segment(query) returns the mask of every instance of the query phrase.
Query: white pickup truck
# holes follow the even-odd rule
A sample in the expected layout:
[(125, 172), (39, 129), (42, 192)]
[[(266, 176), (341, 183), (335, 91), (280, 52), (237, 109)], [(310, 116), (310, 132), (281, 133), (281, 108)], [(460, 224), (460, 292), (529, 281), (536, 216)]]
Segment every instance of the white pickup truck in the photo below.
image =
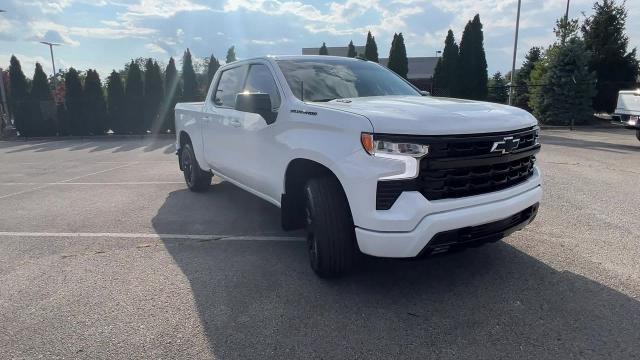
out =
[(635, 90), (627, 90), (619, 91), (616, 108), (614, 114), (614, 118), (616, 118), (627, 128), (635, 130), (637, 139), (640, 140), (640, 88)]
[(306, 229), (311, 268), (321, 277), (339, 276), (349, 270), (358, 252), (380, 257), (405, 258), (437, 253), (495, 241), (529, 224), (535, 217), (542, 194), (540, 173), (534, 161), (539, 148), (537, 121), (532, 115), (518, 108), (489, 103), (426, 96), (399, 76), (378, 64), (359, 59), (325, 56), (277, 56), (238, 61), (223, 66), (216, 72), (204, 103), (179, 103), (175, 109), (177, 155), (188, 187), (194, 191), (207, 190), (214, 174), (281, 208), (282, 225), (285, 230)]

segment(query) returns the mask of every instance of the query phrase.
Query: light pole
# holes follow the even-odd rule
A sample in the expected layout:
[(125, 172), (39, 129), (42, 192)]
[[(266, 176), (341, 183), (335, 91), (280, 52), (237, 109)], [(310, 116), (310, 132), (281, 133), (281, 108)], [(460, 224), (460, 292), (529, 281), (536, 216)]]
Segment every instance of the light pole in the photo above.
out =
[[(2, 108), (0, 112), (0, 134), (2, 134), (7, 124), (5, 124), (5, 120), (10, 121), (8, 117), (8, 108), (7, 104), (4, 83), (4, 73), (2, 68), (0, 66), (0, 95), (2, 103)], [(0, 14), (6, 12), (5, 10), (0, 10)]]
[[(436, 84), (435, 71), (432, 79), (431, 94), (433, 95), (435, 88)], [(438, 55), (442, 53), (443, 52), (439, 50), (438, 50), (435, 51), (436, 57), (437, 58), (441, 57)]]
[(54, 59), (53, 50), (53, 46), (60, 46), (61, 44), (43, 41), (40, 41), (40, 43), (44, 44), (49, 46), (52, 63), (53, 72), (53, 76), (52, 76), (54, 88), (54, 93), (57, 89), (56, 76), (56, 71)]
[(439, 56), (440, 53), (441, 55), (442, 51), (438, 50), (435, 51), (436, 55), (436, 58), (440, 57)]
[(513, 92), (514, 82), (515, 68), (517, 52), (518, 39), (519, 27), (519, 23), (521, 8), (521, 0), (518, 0), (517, 14), (515, 35), (514, 46), (512, 65), (510, 80), (509, 93), (509, 100), (508, 98), (509, 105), (513, 105)]

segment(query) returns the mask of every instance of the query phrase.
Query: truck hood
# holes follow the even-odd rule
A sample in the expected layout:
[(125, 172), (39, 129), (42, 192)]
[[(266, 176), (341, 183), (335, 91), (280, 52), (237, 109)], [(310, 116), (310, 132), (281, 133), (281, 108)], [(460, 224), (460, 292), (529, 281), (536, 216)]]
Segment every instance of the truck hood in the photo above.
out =
[(515, 107), (491, 103), (449, 98), (441, 98), (426, 96), (377, 96), (335, 100), (325, 103), (313, 103), (321, 107), (326, 107), (362, 115), (369, 119), (376, 133), (423, 135), (442, 135), (483, 133), (509, 131), (537, 125), (537, 121), (530, 113)]

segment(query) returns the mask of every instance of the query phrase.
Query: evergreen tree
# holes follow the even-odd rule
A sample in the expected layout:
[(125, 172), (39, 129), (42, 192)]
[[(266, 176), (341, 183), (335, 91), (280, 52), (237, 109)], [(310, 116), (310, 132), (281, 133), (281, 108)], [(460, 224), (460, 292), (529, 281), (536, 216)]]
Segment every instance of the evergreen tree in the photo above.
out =
[(89, 124), (89, 131), (94, 135), (103, 135), (108, 129), (108, 123), (106, 105), (102, 88), (102, 84), (99, 75), (96, 70), (88, 69), (84, 85), (85, 111), (85, 119)]
[[(183, 58), (182, 67), (182, 71), (183, 89), (182, 100), (185, 102), (192, 102), (197, 101), (200, 99), (195, 71), (194, 70), (190, 51), (187, 49), (184, 54)], [(227, 61), (230, 62), (229, 54), (227, 54)], [(228, 50), (232, 52), (233, 47)]]
[(152, 132), (158, 132), (161, 127), (161, 120), (159, 120), (159, 116), (161, 109), (161, 105), (164, 97), (163, 82), (160, 67), (150, 57), (145, 64), (144, 98), (145, 130), (152, 130)]
[(482, 24), (478, 14), (473, 19), (467, 23), (461, 39), (459, 61), (460, 79), (465, 79), (460, 84), (460, 90), (458, 95), (463, 98), (478, 100), (482, 100), (486, 99), (488, 78), (486, 57), (483, 45), (483, 37)]
[(492, 102), (504, 104), (508, 101), (508, 89), (505, 79), (498, 70), (492, 77), (489, 81), (489, 85), (488, 94), (487, 100)]
[(348, 45), (348, 52), (347, 57), (354, 58), (357, 56), (356, 49), (353, 43), (353, 41), (349, 41), (351, 42)]
[(209, 86), (212, 82), (214, 76), (220, 66), (220, 64), (218, 60), (212, 54), (209, 59), (207, 66), (207, 83)]
[(30, 114), (28, 100), (28, 86), (26, 77), (22, 71), (20, 62), (13, 54), (10, 60), (9, 77), (9, 88), (11, 103), (10, 105), (13, 110), (14, 120), (14, 124), (17, 130), (21, 135), (26, 136), (28, 131), (30, 119)]
[(539, 90), (532, 93), (530, 102), (535, 114), (541, 122), (556, 125), (569, 125), (573, 119), (577, 125), (591, 118), (593, 112), (591, 104), (596, 91), (595, 85), (596, 75), (589, 68), (591, 53), (587, 49), (583, 40), (578, 37), (575, 32), (577, 29), (575, 21), (560, 20), (557, 24), (556, 32), (559, 41), (554, 44), (545, 54), (544, 62), (540, 61), (541, 65), (535, 65), (531, 77), (532, 82), (539, 81), (543, 84)]
[(439, 59), (434, 72), (434, 88), (440, 89), (438, 92), (443, 95), (448, 96), (458, 96), (458, 89), (459, 85), (458, 74), (458, 65), (459, 49), (454, 37), (453, 31), (449, 29), (445, 41), (445, 46), (441, 58)]
[(146, 130), (144, 114), (144, 88), (142, 76), (142, 73), (138, 64), (132, 61), (129, 65), (129, 68), (125, 84), (125, 120), (123, 126), (123, 133), (130, 134), (130, 133), (145, 134)]
[(84, 117), (84, 111), (85, 103), (83, 90), (79, 72), (72, 67), (71, 66), (65, 75), (65, 93), (66, 113), (68, 118), (66, 122), (69, 128), (65, 132), (71, 135), (87, 135), (89, 131), (88, 123)]
[(617, 94), (622, 89), (629, 89), (635, 84), (639, 69), (639, 64), (635, 48), (628, 53), (629, 38), (625, 32), (627, 15), (624, 2), (617, 4), (615, 0), (603, 0), (602, 3), (596, 2), (593, 6), (594, 13), (584, 21), (582, 29), (585, 45), (593, 54), (589, 68), (597, 73), (597, 94), (593, 100), (593, 106), (596, 111), (614, 112), (616, 104)]
[(365, 48), (365, 53), (364, 55), (367, 60), (375, 62), (379, 62), (379, 60), (377, 46), (374, 35), (373, 37), (370, 31), (369, 31), (367, 35), (367, 38)]
[(175, 128), (174, 109), (177, 102), (182, 96), (178, 77), (174, 59), (171, 57), (165, 71), (165, 97), (162, 114), (163, 114), (164, 124), (161, 130), (163, 132), (169, 131), (174, 132)]
[(323, 41), (323, 43), (319, 50), (319, 55), (329, 55), (328, 52), (328, 50), (325, 43)]
[(25, 133), (28, 136), (46, 136), (55, 134), (54, 116), (55, 112), (55, 104), (53, 104), (53, 97), (49, 85), (48, 79), (42, 68), (41, 63), (36, 63), (35, 70), (32, 82), (30, 97), (31, 109), (31, 114), (29, 123)]
[(107, 81), (107, 94), (108, 116), (108, 126), (113, 132), (118, 134), (125, 133), (124, 126), (125, 128), (125, 93), (122, 81), (119, 73), (113, 70)]
[(515, 75), (515, 80), (513, 85), (515, 86), (514, 91), (515, 98), (514, 105), (528, 111), (532, 111), (528, 105), (530, 92), (528, 83), (535, 64), (541, 59), (542, 53), (542, 49), (539, 47), (532, 47), (525, 57), (525, 61)]
[(398, 34), (395, 34), (393, 39), (390, 51), (388, 63), (387, 67), (402, 77), (407, 79), (408, 69), (408, 62), (404, 40), (402, 33)]
[(236, 55), (235, 52), (235, 46), (232, 46), (228, 49), (226, 57), (226, 64), (237, 61)]

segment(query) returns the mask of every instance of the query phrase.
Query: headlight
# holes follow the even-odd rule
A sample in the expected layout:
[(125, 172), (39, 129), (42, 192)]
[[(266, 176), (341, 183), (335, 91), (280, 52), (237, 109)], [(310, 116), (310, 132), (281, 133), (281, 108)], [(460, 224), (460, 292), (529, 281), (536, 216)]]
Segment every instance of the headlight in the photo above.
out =
[(427, 154), (429, 149), (428, 145), (410, 143), (396, 142), (381, 140), (375, 140), (372, 133), (361, 133), (361, 143), (365, 151), (372, 156), (389, 159), (402, 162), (404, 164), (404, 168), (402, 172), (387, 175), (379, 178), (379, 180), (396, 180), (417, 178), (419, 171), (419, 160)]
[(392, 155), (407, 156), (415, 158), (421, 158), (428, 154), (429, 146), (420, 144), (408, 143), (401, 143), (382, 140), (374, 140), (373, 135), (369, 133), (361, 133), (361, 142), (365, 151), (371, 155), (377, 156), (388, 155)]
[(535, 126), (534, 129), (535, 130), (534, 135), (534, 145), (538, 145), (539, 144), (539, 140), (540, 130), (539, 126)]

